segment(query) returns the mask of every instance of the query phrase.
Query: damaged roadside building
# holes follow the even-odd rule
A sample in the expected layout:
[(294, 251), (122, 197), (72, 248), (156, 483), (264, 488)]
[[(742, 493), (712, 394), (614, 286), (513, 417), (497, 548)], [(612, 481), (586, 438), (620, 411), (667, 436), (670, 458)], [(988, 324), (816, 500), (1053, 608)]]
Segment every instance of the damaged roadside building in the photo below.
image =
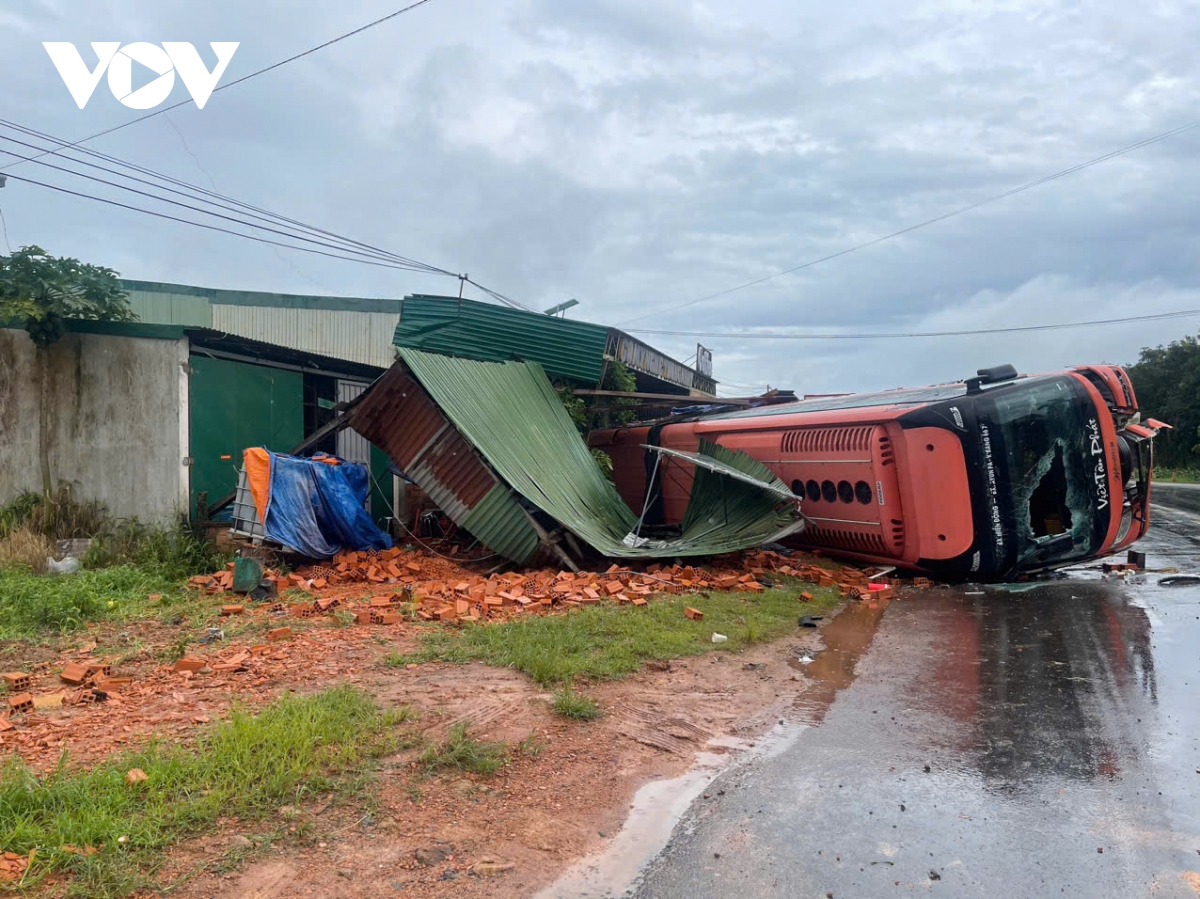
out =
[(37, 377), (36, 347), (20, 327), (0, 328), (0, 504), (24, 490), (41, 490), (41, 458), (48, 460), (54, 482), (72, 483), (79, 498), (101, 500), (114, 516), (164, 524), (183, 514), (200, 521), (227, 518), (244, 448), (262, 446), (276, 452), (324, 452), (368, 465), (371, 475), (370, 512), (379, 521), (405, 506), (405, 481), (392, 475), (386, 449), (355, 430), (330, 430), (330, 423), (407, 350), (493, 363), (521, 360), (536, 363), (559, 384), (580, 389), (599, 389), (608, 366), (620, 360), (636, 378), (637, 390), (691, 402), (715, 395), (714, 379), (613, 328), (452, 297), (410, 296), (400, 300), (308, 296), (214, 289), (153, 282), (123, 281), (138, 323), (68, 322), (66, 335), (47, 350), (45, 383)]

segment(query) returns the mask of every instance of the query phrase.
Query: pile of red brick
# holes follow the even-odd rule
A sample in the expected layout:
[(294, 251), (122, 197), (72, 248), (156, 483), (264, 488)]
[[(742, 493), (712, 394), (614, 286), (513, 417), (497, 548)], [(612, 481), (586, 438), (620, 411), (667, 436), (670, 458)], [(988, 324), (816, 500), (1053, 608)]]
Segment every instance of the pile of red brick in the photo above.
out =
[[(892, 589), (879, 581), (869, 584), (867, 573), (851, 567), (824, 567), (812, 556), (805, 561), (766, 550), (725, 558), (710, 566), (652, 564), (636, 567), (613, 565), (603, 572), (532, 570), (486, 576), (447, 559), (396, 549), (378, 552), (351, 552), (338, 555), (327, 565), (315, 566), (286, 575), (268, 572), (281, 589), (293, 588), (314, 594), (317, 598), (303, 602), (291, 601), (273, 608), (301, 619), (329, 614), (340, 608), (352, 614), (359, 624), (398, 624), (408, 614), (423, 620), (480, 622), (520, 615), (584, 607), (608, 601), (640, 607), (659, 594), (677, 595), (719, 591), (759, 593), (766, 589), (762, 581), (775, 574), (839, 588), (844, 597), (890, 599)], [(193, 585), (215, 593), (228, 589), (231, 573), (223, 570), (209, 579), (193, 579)], [(243, 614), (244, 606), (226, 605), (223, 614)], [(367, 587), (365, 594), (353, 588)], [(294, 592), (281, 598), (294, 599)]]

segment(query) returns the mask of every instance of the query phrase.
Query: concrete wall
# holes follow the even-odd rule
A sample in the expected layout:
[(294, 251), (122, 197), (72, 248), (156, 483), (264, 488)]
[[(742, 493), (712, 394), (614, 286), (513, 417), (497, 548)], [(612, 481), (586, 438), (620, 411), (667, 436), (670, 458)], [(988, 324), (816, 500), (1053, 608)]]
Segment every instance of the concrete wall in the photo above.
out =
[[(47, 368), (46, 390), (50, 469), (56, 484), (65, 480), (74, 484), (78, 498), (102, 500), (115, 517), (136, 517), (145, 522), (168, 523), (188, 505), (186, 456), (188, 443), (187, 382), (188, 340), (166, 340), (70, 333), (45, 351)], [(24, 330), (0, 329), (0, 502), (6, 502), (22, 489), (40, 490), (38, 352)]]

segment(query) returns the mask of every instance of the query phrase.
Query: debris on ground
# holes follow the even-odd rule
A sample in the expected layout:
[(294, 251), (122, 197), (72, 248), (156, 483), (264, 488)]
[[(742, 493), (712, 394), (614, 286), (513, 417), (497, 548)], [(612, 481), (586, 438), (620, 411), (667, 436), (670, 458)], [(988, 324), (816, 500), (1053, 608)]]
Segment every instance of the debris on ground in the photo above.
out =
[[(396, 549), (338, 554), (331, 562), (288, 573), (265, 568), (262, 576), (278, 585), (279, 594), (259, 603), (241, 599), (212, 606), (212, 623), (224, 622), (226, 629), (201, 626), (177, 655), (165, 659), (148, 652), (98, 657), (96, 642), (1, 676), (9, 688), (0, 718), (0, 750), (18, 753), (34, 770), (49, 771), (67, 748), (76, 762), (85, 763), (134, 746), (154, 733), (169, 738), (188, 735), (196, 725), (220, 718), (234, 702), (252, 708), (271, 701), (280, 691), (316, 679), (352, 678), (378, 661), (380, 629), (387, 629), (393, 648), (416, 644), (417, 625), (432, 622), (481, 625), (609, 603), (644, 608), (658, 596), (702, 595), (718, 591), (760, 593), (764, 576), (802, 579), (839, 590), (846, 599), (872, 605), (891, 596), (897, 580), (879, 590), (857, 569), (830, 564), (817, 556), (761, 551), (719, 557), (704, 565), (642, 563), (636, 567), (613, 565), (601, 572), (538, 570), (486, 574), (477, 570), (480, 564), (418, 550)], [(221, 600), (233, 591), (233, 564), (218, 572), (190, 579), (189, 586)], [(176, 641), (179, 632), (170, 626), (146, 623), (143, 627), (167, 629)], [(209, 629), (220, 634), (221, 640), (207, 640)]]
[[(593, 605), (608, 600), (643, 608), (653, 596), (693, 594), (715, 591), (762, 593), (769, 573), (810, 581), (822, 586), (836, 586), (848, 599), (894, 599), (892, 584), (868, 580), (865, 573), (853, 568), (828, 569), (768, 550), (717, 558), (710, 566), (650, 563), (633, 567), (614, 564), (602, 572), (539, 569), (484, 575), (451, 559), (399, 548), (340, 553), (328, 563), (307, 567), (286, 575), (267, 568), (263, 579), (283, 590), (300, 590), (318, 596), (313, 602), (287, 603), (288, 614), (301, 618), (319, 617), (340, 610), (352, 612), (360, 624), (397, 624), (408, 614), (423, 621), (476, 622), (503, 620), (519, 614), (555, 612)], [(193, 577), (189, 584), (212, 595), (232, 591), (232, 567), (212, 575)], [(348, 588), (365, 587), (375, 589), (366, 607), (359, 606), (362, 591)], [(224, 614), (242, 614), (249, 611), (245, 606), (229, 605)], [(684, 613), (694, 620), (702, 620), (703, 612), (690, 608)], [(803, 593), (800, 601), (811, 601), (812, 594)]]

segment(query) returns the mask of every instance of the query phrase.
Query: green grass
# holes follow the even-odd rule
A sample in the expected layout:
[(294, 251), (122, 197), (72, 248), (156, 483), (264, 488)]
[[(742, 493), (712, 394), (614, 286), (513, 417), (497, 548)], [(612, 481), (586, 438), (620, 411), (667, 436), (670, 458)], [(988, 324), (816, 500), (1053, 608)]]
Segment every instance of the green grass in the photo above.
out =
[[(201, 831), (220, 818), (253, 820), (275, 815), (282, 805), (295, 805), (307, 796), (329, 790), (367, 770), (371, 760), (392, 751), (399, 742), (394, 726), (407, 718), (406, 710), (383, 712), (362, 692), (345, 685), (308, 697), (284, 697), (256, 715), (240, 711), (202, 735), (194, 749), (156, 743), (110, 760), (87, 771), (70, 770), (65, 764), (40, 779), (14, 757), (0, 771), (0, 825), (4, 850), (24, 854), (37, 849), (25, 886), (50, 872), (68, 873), (70, 893), (80, 897), (119, 897), (149, 887), (162, 850), (184, 837)], [(64, 851), (63, 845), (96, 847), (97, 853), (88, 857)], [(140, 767), (149, 777), (144, 783), (128, 784), (126, 773)]]
[(568, 681), (555, 695), (553, 702), (553, 708), (561, 716), (576, 720), (593, 720), (601, 716), (601, 711), (596, 701), (590, 697), (576, 693), (572, 683)]
[(1155, 466), (1153, 473), (1153, 480), (1159, 482), (1182, 483), (1200, 483), (1200, 469), (1192, 468), (1164, 468)]
[(507, 763), (507, 747), (502, 743), (475, 740), (469, 736), (467, 722), (452, 726), (445, 741), (428, 747), (418, 759), (425, 766), (426, 772), (431, 774), (447, 768), (484, 775), (493, 774)]
[(146, 614), (149, 607), (148, 596), (154, 594), (181, 596), (180, 581), (158, 572), (132, 566), (118, 566), (94, 571), (85, 570), (73, 575), (36, 575), (20, 569), (0, 570), (0, 639), (19, 639), (39, 636), (47, 632), (67, 632), (79, 629), (88, 622), (109, 619), (120, 620)]
[[(552, 687), (580, 676), (601, 679), (619, 679), (638, 671), (644, 662), (653, 659), (668, 660), (700, 654), (710, 650), (735, 651), (755, 642), (794, 633), (799, 615), (821, 613), (841, 601), (836, 589), (791, 585), (759, 594), (733, 593), (657, 598), (643, 609), (606, 603), (561, 615), (529, 616), (499, 623), (452, 629), (431, 626), (422, 636), (418, 650), (410, 655), (389, 657), (386, 664), (398, 666), (413, 662), (445, 661), (459, 663), (475, 661), (522, 671), (544, 687)], [(705, 612), (703, 621), (687, 620), (683, 610), (690, 605)], [(799, 603), (796, 596), (804, 588), (815, 595), (813, 603)], [(728, 636), (728, 643), (713, 645), (710, 638), (714, 631)]]

